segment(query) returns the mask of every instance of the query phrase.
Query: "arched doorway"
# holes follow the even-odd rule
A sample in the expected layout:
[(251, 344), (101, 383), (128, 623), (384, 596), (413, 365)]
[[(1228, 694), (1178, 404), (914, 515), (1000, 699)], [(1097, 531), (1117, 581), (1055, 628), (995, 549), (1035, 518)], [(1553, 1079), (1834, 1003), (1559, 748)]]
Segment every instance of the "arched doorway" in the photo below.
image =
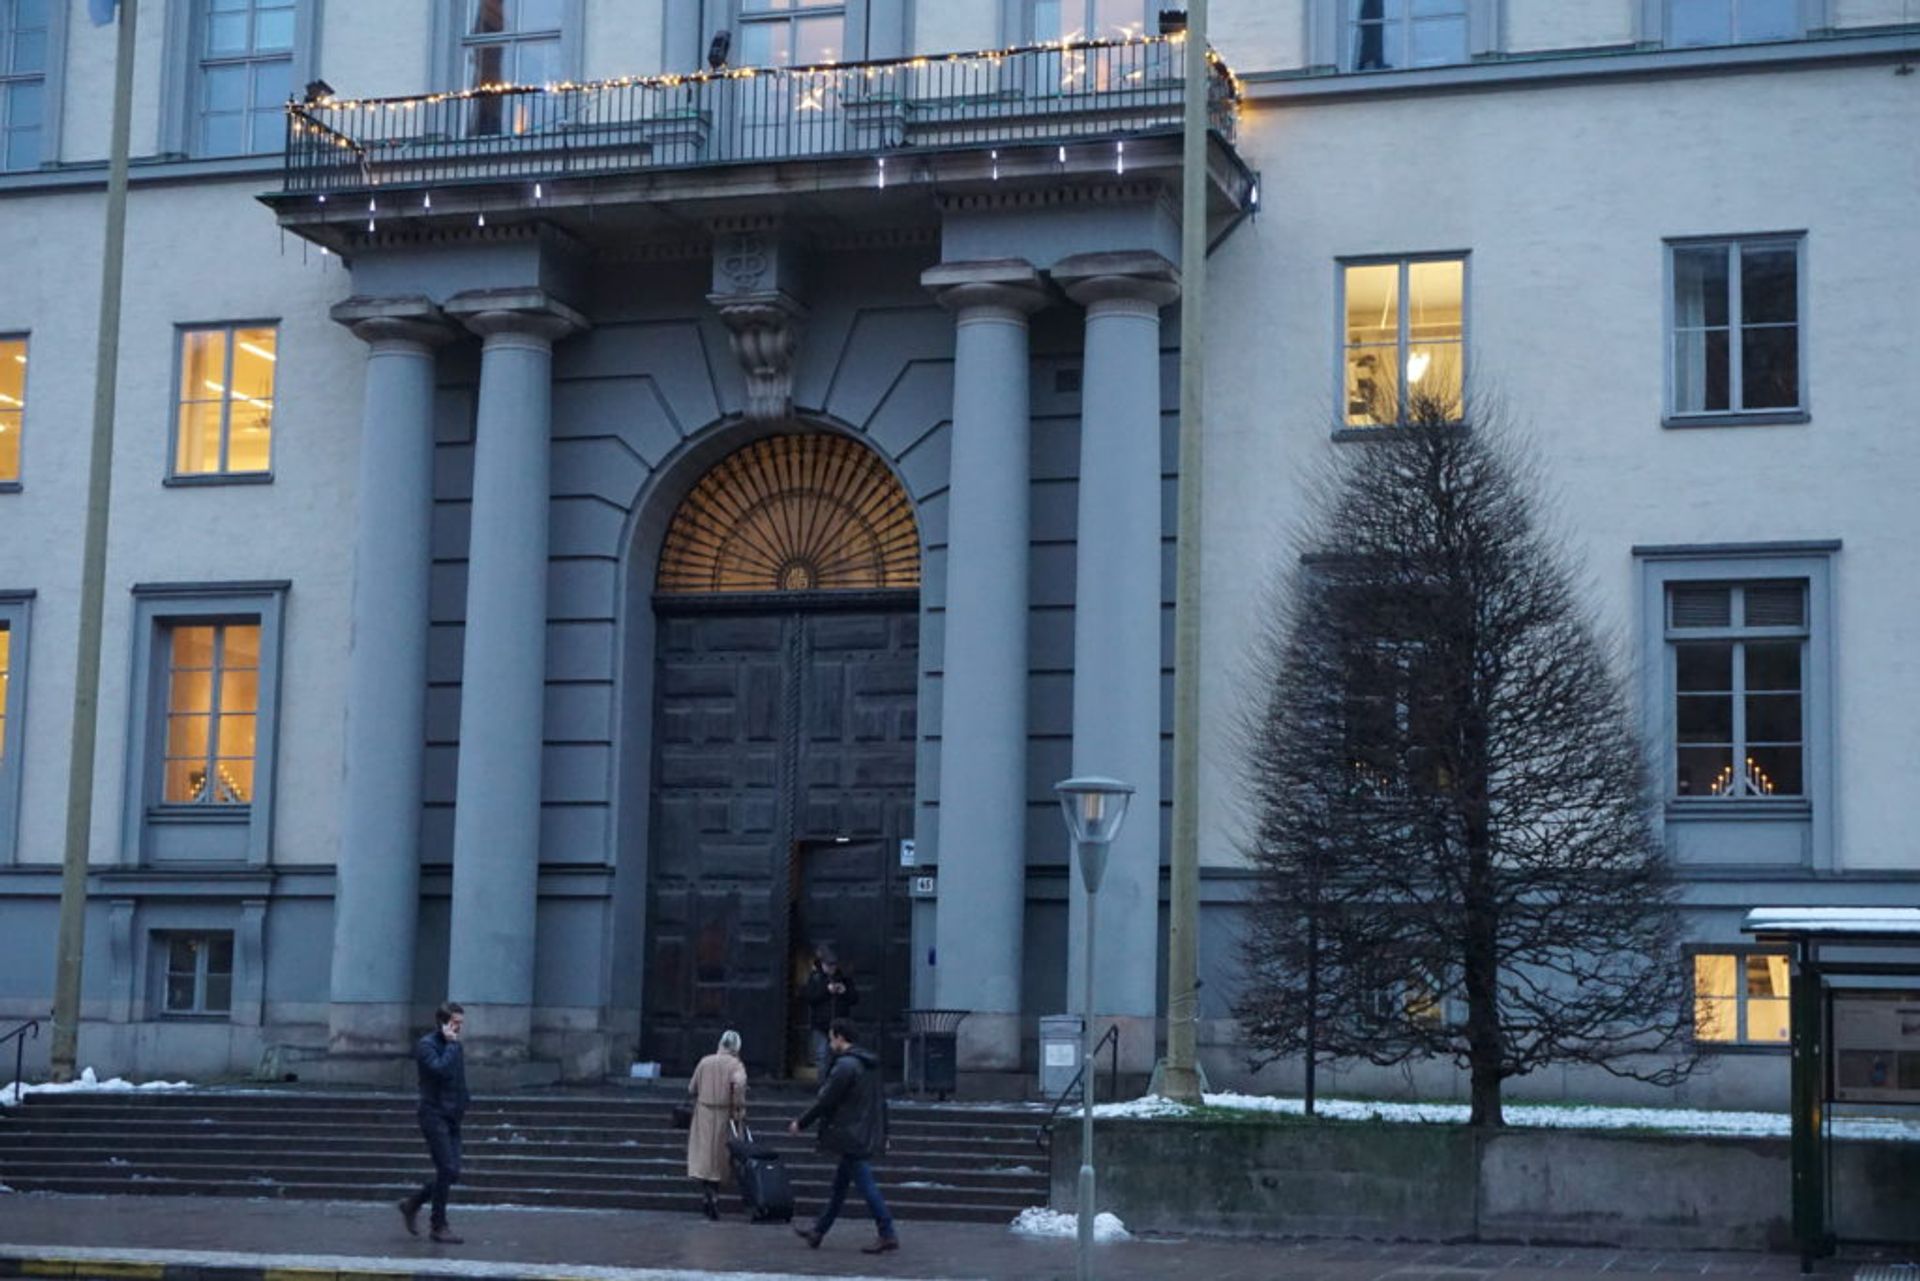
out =
[(909, 908), (897, 852), (913, 821), (920, 541), (911, 501), (883, 461), (854, 439), (825, 433), (795, 433), (758, 440), (723, 458), (694, 485), (668, 525), (655, 582), (655, 683), (643, 1056), (686, 1071), (729, 1026), (741, 1031), (749, 1070), (782, 1077), (805, 1060), (805, 1015), (795, 995), (812, 944), (832, 944), (862, 993), (855, 1013), (866, 1036), (883, 1045), (895, 1042), (909, 990)]

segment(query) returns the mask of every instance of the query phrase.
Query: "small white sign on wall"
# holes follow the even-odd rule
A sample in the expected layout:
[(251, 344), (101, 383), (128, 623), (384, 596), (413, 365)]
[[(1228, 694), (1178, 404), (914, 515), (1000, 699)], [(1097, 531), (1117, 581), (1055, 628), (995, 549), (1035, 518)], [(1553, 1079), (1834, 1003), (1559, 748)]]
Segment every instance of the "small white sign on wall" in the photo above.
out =
[(899, 841), (899, 866), (904, 867), (912, 867), (916, 865), (915, 841), (908, 837)]

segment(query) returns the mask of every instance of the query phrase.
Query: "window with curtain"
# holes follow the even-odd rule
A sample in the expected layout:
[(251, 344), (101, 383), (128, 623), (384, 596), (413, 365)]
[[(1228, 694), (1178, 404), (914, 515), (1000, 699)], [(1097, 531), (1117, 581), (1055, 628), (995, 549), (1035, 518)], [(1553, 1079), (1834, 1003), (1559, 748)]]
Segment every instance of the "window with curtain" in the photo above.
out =
[(1805, 580), (1769, 580), (1734, 583), (1670, 583), (1667, 593), (1667, 637), (1672, 654), (1673, 796), (1705, 802), (1799, 798), (1806, 796), (1807, 586)]
[(1142, 0), (1032, 0), (1028, 13), (1029, 20), (1025, 37), (1029, 42), (1043, 43), (1130, 39), (1156, 33), (1157, 28), (1149, 28), (1150, 6)]
[(1666, 35), (1668, 45), (1678, 47), (1723, 45), (1737, 43), (1798, 39), (1804, 34), (1800, 11), (1800, 0), (1667, 0)]
[(253, 801), (259, 703), (261, 629), (257, 620), (207, 623), (178, 621), (168, 628), (162, 805), (244, 807)]
[(1346, 0), (1345, 70), (1360, 71), (1426, 67), (1462, 63), (1470, 60), (1468, 0)]
[(182, 329), (174, 465), (175, 477), (263, 474), (270, 470), (278, 328), (271, 325), (224, 325)]
[[(471, 88), (493, 85), (543, 85), (564, 79), (562, 43), (565, 23), (566, 0), (457, 0), (461, 6), (460, 55), (464, 69), (463, 83)], [(531, 96), (483, 95), (469, 103), (468, 132), (479, 135), (520, 134), (534, 126), (535, 99)]]
[(1669, 265), (1672, 289), (1670, 414), (1677, 416), (1794, 412), (1804, 405), (1800, 353), (1801, 237), (1776, 236), (1669, 244)]
[(50, 0), (0, 0), (0, 169), (9, 172), (36, 168), (43, 161), (43, 117), (45, 101)]
[(16, 484), (20, 479), (22, 433), (24, 428), (28, 353), (28, 338), (23, 335), (0, 337), (0, 485)]
[(166, 1014), (226, 1014), (231, 1010), (234, 952), (233, 936), (229, 931), (192, 934), (171, 934), (164, 936), (166, 962), (163, 1009)]
[(1403, 424), (1437, 406), (1457, 416), (1463, 405), (1465, 366), (1465, 260), (1462, 256), (1347, 262), (1341, 267), (1344, 424), (1357, 427)]
[(1692, 955), (1695, 1040), (1715, 1044), (1786, 1045), (1789, 1040), (1789, 958), (1783, 953), (1738, 950), (1722, 952), (1702, 952)]
[(197, 99), (197, 154), (208, 157), (270, 153), (284, 149), (285, 104), (291, 93), (296, 0), (203, 0), (198, 32)]

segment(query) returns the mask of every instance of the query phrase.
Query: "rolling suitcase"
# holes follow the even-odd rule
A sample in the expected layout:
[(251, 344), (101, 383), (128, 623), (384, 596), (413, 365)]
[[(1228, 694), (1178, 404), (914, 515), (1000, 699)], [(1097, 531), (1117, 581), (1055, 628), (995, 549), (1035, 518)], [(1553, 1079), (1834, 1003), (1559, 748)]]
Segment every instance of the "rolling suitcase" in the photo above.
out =
[(791, 1220), (794, 1208), (792, 1192), (787, 1170), (777, 1150), (756, 1143), (750, 1129), (729, 1126), (733, 1131), (727, 1142), (731, 1167), (744, 1205), (755, 1222), (786, 1222)]

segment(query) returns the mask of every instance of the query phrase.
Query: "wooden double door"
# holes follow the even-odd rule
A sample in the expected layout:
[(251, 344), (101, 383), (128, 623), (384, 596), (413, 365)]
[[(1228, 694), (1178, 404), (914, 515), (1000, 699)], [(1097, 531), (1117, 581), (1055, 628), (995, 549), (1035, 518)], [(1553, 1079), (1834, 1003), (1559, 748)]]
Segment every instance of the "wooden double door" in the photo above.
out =
[(871, 592), (748, 600), (658, 605), (652, 810), (642, 1054), (673, 1072), (687, 1071), (730, 1027), (742, 1033), (744, 1059), (754, 1076), (786, 1076), (807, 1060), (804, 1006), (796, 998), (814, 944), (832, 945), (862, 994), (855, 1013), (863, 1038), (895, 1059), (910, 989), (910, 908), (898, 842), (912, 833), (917, 698), (917, 593)]

